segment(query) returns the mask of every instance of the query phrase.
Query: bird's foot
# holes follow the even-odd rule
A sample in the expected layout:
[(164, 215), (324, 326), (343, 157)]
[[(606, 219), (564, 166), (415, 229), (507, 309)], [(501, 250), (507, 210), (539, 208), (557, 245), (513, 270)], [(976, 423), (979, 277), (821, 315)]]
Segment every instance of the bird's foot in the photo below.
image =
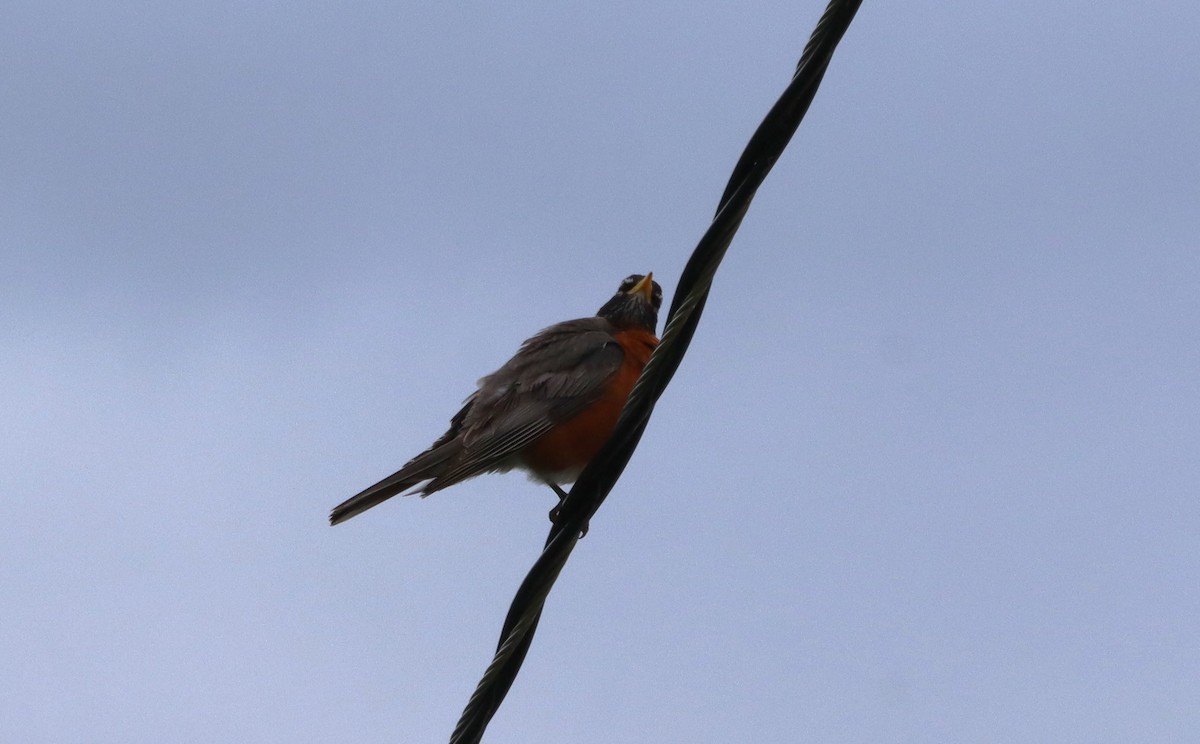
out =
[[(561, 508), (567, 497), (567, 493), (560, 488), (556, 483), (546, 483), (555, 491), (559, 498), (559, 502), (555, 507), (551, 509), (548, 516), (551, 522), (556, 525), (560, 524), (562, 515)], [(589, 523), (585, 522), (582, 526), (578, 539), (582, 539), (587, 534), (589, 527)]]

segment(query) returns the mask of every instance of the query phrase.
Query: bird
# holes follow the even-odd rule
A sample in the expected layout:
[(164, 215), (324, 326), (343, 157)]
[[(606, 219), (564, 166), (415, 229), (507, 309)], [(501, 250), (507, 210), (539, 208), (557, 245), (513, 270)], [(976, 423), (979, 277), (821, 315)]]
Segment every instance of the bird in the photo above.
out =
[(448, 430), (427, 449), (409, 460), (401, 469), (331, 509), (330, 524), (335, 526), (409, 489), (423, 497), (484, 473), (524, 469), (531, 479), (552, 487), (561, 501), (566, 495), (559, 485), (573, 482), (608, 438), (637, 379), (657, 345), (656, 325), (663, 294), (652, 273), (626, 276), (613, 296), (593, 316), (553, 324), (525, 341), (511, 359), (494, 372), (478, 380), (478, 386), (451, 419)]

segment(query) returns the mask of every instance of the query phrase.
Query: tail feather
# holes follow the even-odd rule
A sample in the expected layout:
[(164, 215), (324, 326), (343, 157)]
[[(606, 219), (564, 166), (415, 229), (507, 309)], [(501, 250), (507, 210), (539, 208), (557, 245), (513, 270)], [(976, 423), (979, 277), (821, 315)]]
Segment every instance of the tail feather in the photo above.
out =
[(437, 477), (447, 462), (453, 458), (461, 449), (457, 442), (451, 441), (432, 448), (413, 459), (397, 472), (373, 485), (333, 508), (330, 514), (330, 525), (337, 525), (423, 482)]

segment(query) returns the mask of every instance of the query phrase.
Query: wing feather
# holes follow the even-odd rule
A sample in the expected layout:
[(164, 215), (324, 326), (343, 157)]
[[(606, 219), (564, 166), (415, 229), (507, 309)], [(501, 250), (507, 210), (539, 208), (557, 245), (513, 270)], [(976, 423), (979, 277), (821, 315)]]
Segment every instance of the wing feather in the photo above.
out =
[(614, 328), (605, 319), (594, 317), (560, 323), (550, 327), (528, 340), (511, 360), (493, 374), (481, 379), (471, 407), (462, 422), (461, 439), (463, 450), (451, 465), (424, 489), (428, 493), (481, 473), (510, 465), (511, 458), (559, 423), (569, 420), (603, 395), (607, 384), (621, 367), (625, 354), (613, 336)]

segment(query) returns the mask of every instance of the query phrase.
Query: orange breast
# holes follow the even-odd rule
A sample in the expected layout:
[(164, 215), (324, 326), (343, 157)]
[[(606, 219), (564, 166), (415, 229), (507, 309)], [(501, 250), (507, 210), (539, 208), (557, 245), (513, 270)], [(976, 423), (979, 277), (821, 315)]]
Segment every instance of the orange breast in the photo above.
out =
[(617, 332), (614, 337), (624, 350), (624, 361), (622, 366), (609, 382), (606, 391), (600, 399), (579, 414), (549, 431), (529, 446), (522, 455), (528, 467), (541, 474), (558, 476), (561, 482), (571, 482), (595, 455), (611, 434), (632, 388), (658, 342), (654, 334), (643, 330), (627, 330)]

